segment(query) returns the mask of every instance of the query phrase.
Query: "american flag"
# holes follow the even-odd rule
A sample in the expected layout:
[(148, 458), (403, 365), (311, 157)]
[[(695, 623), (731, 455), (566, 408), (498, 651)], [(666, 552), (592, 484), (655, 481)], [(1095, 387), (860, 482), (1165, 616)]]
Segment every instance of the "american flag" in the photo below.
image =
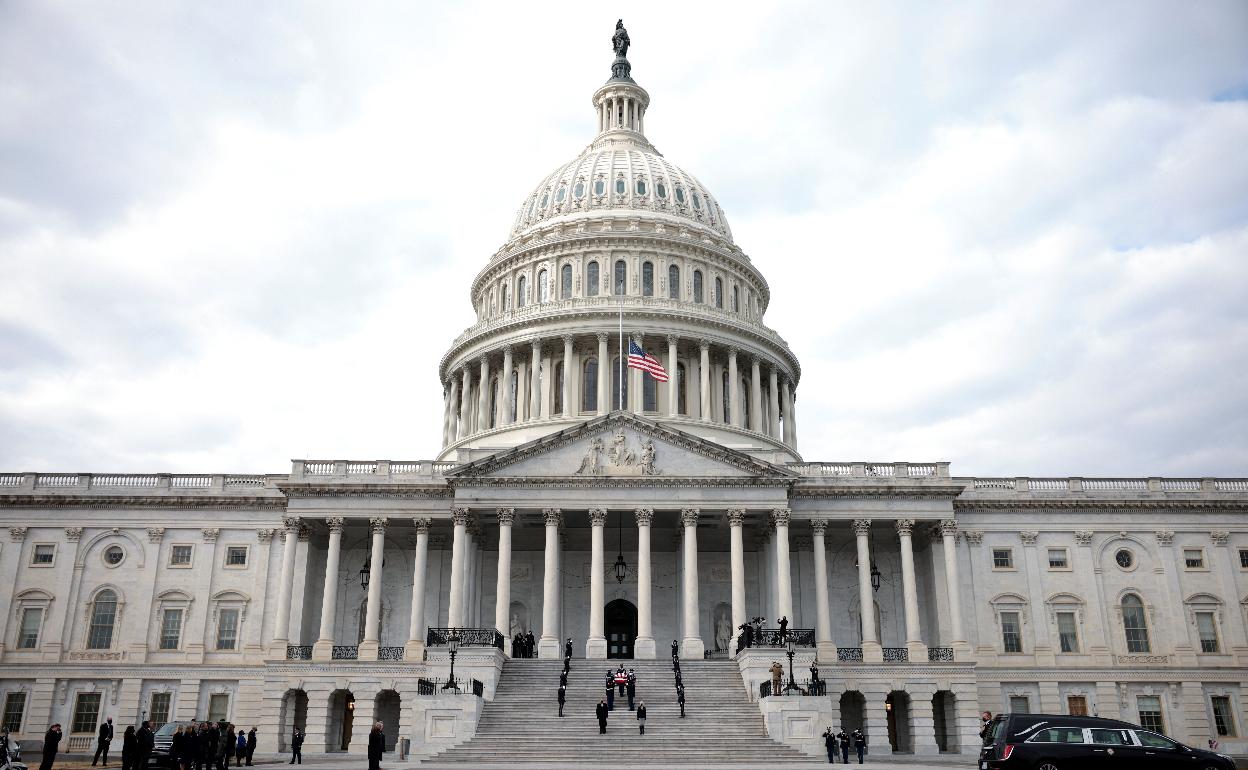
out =
[(657, 382), (667, 382), (669, 378), (665, 370), (658, 360), (646, 353), (631, 337), (629, 343), (629, 353), (627, 361), (628, 367), (642, 370), (650, 374)]

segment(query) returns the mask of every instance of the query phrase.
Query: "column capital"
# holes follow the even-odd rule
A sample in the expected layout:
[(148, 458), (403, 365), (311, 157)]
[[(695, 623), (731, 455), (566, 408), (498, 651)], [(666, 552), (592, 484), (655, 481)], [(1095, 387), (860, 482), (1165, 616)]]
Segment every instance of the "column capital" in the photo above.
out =
[(819, 537), (824, 537), (828, 522), (826, 519), (812, 519), (810, 522), (811, 529), (814, 536)]
[(609, 338), (609, 334), (604, 332), (600, 332), (596, 334), (597, 341), (600, 345), (605, 344)]
[(263, 528), (257, 530), (257, 537), (259, 542), (263, 544), (270, 544), (278, 530), (271, 528)]
[(297, 517), (283, 517), (281, 521), (283, 527), (288, 533), (297, 532), (301, 525), (301, 520)]
[(560, 337), (566, 346), (573, 344), (575, 340), (575, 336), (571, 334), (565, 334)]
[(501, 348), (502, 352), (506, 358), (511, 358), (513, 355), (513, 346), (510, 344), (506, 344)]
[[(200, 531), (205, 543), (215, 543), (218, 538), (220, 530), (219, 528), (204, 528)], [(81, 534), (81, 528), (77, 528), (78, 533)], [(66, 529), (67, 534), (71, 531)], [(75, 540), (78, 538), (70, 538)]]
[(299, 542), (309, 542), (311, 537), (311, 528), (307, 525), (301, 523), (298, 532), (298, 538)]
[(652, 508), (637, 508), (635, 511), (635, 515), (637, 526), (650, 526), (653, 520), (654, 512)]
[(1174, 534), (1173, 530), (1156, 530), (1155, 535), (1157, 541), (1160, 546), (1171, 546), (1173, 542)]
[(679, 340), (678, 336), (674, 334), (666, 334), (666, 340), (669, 346), (678, 344)]
[(542, 351), (542, 341), (539, 339), (535, 339), (530, 341), (531, 348), (533, 355), (540, 355)]
[(431, 518), (417, 518), (412, 521), (418, 535), (423, 534), (427, 534), (429, 533), (432, 522)]
[(704, 352), (709, 350), (711, 344), (708, 339), (703, 338), (698, 340), (698, 344), (700, 351)]
[(794, 551), (803, 551), (813, 548), (813, 541), (811, 537), (798, 535), (794, 539)]
[(968, 530), (963, 533), (963, 535), (969, 545), (978, 546), (982, 544), (983, 536), (983, 532), (979, 530)]
[(752, 369), (759, 369), (761, 365), (761, 360), (759, 356), (752, 354), (749, 357), (749, 361)]
[(871, 525), (871, 519), (857, 519), (852, 522), (852, 527), (856, 536), (865, 536), (870, 533)]
[(681, 510), (681, 519), (682, 525), (686, 528), (697, 528), (700, 509), (696, 508), (686, 508)]
[(911, 537), (915, 523), (915, 519), (899, 519), (894, 522), (897, 534), (902, 537)]
[(1022, 531), (1019, 533), (1023, 544), (1033, 546), (1036, 544), (1039, 532), (1035, 531)]
[(345, 519), (342, 517), (330, 517), (325, 519), (325, 522), (328, 528), (331, 533), (342, 533), (345, 523)]
[(942, 537), (947, 536), (956, 537), (958, 532), (958, 524), (956, 519), (944, 519), (939, 522), (938, 527), (940, 533)]
[(1081, 546), (1090, 546), (1094, 533), (1089, 530), (1076, 530), (1074, 534), (1077, 544)]
[(735, 361), (739, 352), (738, 348), (734, 346), (728, 346), (726, 350), (727, 355), (730, 361)]
[(741, 508), (732, 508), (727, 510), (726, 517), (729, 523), (730, 527), (740, 527), (744, 524), (746, 513), (745, 509)]
[(542, 511), (543, 518), (547, 527), (559, 527), (562, 523), (562, 516), (561, 509), (557, 508), (547, 508)]
[(496, 509), (496, 513), (498, 520), (499, 526), (513, 526), (515, 518), (515, 509), (512, 507), (500, 507)]
[(772, 510), (771, 516), (773, 523), (777, 526), (788, 526), (791, 520), (791, 510), (788, 508), (776, 508)]
[(161, 527), (147, 528), (148, 537), (150, 543), (160, 543), (163, 539), (165, 532), (165, 528)]
[(604, 527), (607, 519), (607, 510), (604, 508), (590, 508), (588, 512), (591, 527)]
[(1229, 531), (1219, 530), (1211, 531), (1211, 538), (1214, 544), (1219, 546), (1223, 546), (1227, 545), (1230, 535)]
[(451, 509), (451, 516), (453, 524), (457, 526), (462, 525), (466, 526), (469, 522), (471, 517), (470, 510), (466, 507), (455, 507)]
[(483, 367), (488, 367), (489, 363), (489, 353), (483, 353), (479, 355), (478, 360), (479, 364)]
[(9, 528), (9, 534), (12, 541), (17, 543), (24, 542), (28, 532), (28, 527), (20, 526)]
[(370, 533), (375, 535), (380, 534), (384, 536), (388, 523), (388, 519), (385, 517), (371, 517), (369, 520), (369, 525)]

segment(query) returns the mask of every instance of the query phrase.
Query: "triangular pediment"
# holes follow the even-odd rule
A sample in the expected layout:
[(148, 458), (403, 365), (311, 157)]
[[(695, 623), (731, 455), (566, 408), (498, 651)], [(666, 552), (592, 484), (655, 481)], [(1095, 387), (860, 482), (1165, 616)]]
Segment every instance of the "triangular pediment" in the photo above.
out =
[(615, 412), (459, 467), (447, 472), (450, 479), (495, 478), (576, 478), (595, 479), (626, 478), (641, 479), (762, 477), (786, 480), (795, 476), (792, 471), (677, 430), (670, 429), (649, 419), (625, 412)]

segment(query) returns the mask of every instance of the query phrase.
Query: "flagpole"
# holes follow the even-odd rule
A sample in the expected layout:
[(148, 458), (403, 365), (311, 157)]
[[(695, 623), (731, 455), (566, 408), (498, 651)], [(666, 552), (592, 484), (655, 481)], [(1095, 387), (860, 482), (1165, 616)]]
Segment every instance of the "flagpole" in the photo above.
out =
[(622, 306), (619, 309), (619, 342), (620, 348), (619, 371), (619, 383), (617, 391), (617, 409), (622, 411), (622, 397), (624, 389), (624, 358), (626, 354), (623, 345), (623, 315)]

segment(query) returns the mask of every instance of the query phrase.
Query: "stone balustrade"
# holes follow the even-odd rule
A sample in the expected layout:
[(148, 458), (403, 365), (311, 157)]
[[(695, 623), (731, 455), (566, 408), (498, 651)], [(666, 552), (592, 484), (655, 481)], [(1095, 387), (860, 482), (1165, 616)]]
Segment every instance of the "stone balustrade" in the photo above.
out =
[(835, 462), (829, 463), (813, 462), (811, 463), (791, 463), (787, 467), (803, 476), (816, 477), (871, 478), (949, 478), (949, 462), (916, 463), (902, 462), (883, 463), (861, 462)]
[(442, 461), (393, 461), (385, 460), (367, 461), (345, 460), (309, 460), (295, 459), (292, 464), (291, 480), (325, 477), (334, 477), (358, 479), (362, 477), (407, 478), (440, 478), (445, 471), (454, 467), (457, 463)]
[(125, 495), (144, 494), (211, 494), (232, 493), (253, 495), (266, 490), (277, 491), (275, 483), (284, 477), (279, 475), (179, 474), (80, 474), (58, 473), (0, 473), (0, 489), (7, 489), (10, 493), (35, 491), (75, 494), (106, 494), (113, 493)]
[(1104, 493), (1142, 495), (1162, 493), (1183, 493), (1200, 494), (1213, 492), (1238, 493), (1248, 491), (1248, 479), (1220, 478), (1166, 478), (1156, 477), (1134, 478), (1104, 478), (1070, 477), (1043, 478), (1021, 477), (984, 478), (956, 478), (955, 481), (967, 484), (968, 491), (987, 496), (1016, 494), (1049, 493), (1064, 495), (1071, 493)]

